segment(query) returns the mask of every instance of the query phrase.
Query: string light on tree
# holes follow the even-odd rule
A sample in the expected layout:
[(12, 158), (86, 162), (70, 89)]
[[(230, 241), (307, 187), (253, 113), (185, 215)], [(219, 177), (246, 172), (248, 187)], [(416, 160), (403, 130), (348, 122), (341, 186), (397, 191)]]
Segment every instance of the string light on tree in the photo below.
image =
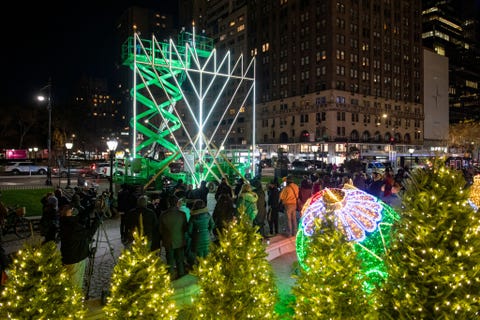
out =
[(243, 207), (239, 207), (240, 214), (238, 218), (230, 223), (219, 235), (219, 244), (213, 247), (208, 256), (199, 260), (199, 264), (193, 269), (193, 274), (198, 276), (200, 291), (194, 302), (194, 319), (275, 319), (274, 309), (276, 301), (276, 289), (272, 267), (266, 259), (267, 255), (262, 237), (246, 215)]
[(81, 290), (72, 284), (61, 261), (61, 255), (55, 242), (51, 241), (39, 247), (35, 247), (25, 243), (23, 250), (18, 251), (11, 266), (9, 278), (0, 298), (0, 319), (82, 319), (86, 311)]
[(156, 251), (152, 252), (145, 236), (142, 236), (141, 233), (135, 232), (132, 247), (124, 250), (119, 258), (118, 262), (114, 269), (112, 276), (111, 296), (107, 300), (107, 304), (104, 310), (109, 319), (131, 319), (135, 318), (142, 319), (176, 319), (178, 314), (178, 309), (173, 298), (173, 290), (167, 268)]
[(474, 182), (472, 186), (470, 188), (470, 199), (473, 204), (474, 207), (478, 212), (478, 208), (480, 208), (480, 175), (476, 175), (474, 178)]
[(429, 169), (414, 171), (409, 179), (405, 180), (405, 191), (402, 197), (404, 209), (399, 220), (394, 225), (389, 252), (385, 261), (388, 278), (379, 291), (379, 312), (383, 318), (400, 319), (477, 319), (480, 306), (480, 258), (477, 253), (480, 243), (478, 232), (480, 225), (478, 215), (469, 204), (470, 193), (465, 188), (465, 180), (461, 171), (447, 169), (444, 158), (437, 158)]

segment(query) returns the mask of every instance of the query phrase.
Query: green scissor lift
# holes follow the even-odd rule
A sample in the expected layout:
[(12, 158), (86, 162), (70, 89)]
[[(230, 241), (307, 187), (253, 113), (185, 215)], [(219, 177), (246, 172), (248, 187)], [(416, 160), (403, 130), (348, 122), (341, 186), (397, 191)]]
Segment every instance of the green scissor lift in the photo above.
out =
[[(134, 103), (133, 110), (133, 115), (130, 121), (132, 140), (132, 154), (124, 159), (125, 175), (113, 177), (117, 183), (139, 184), (147, 188), (159, 189), (163, 187), (162, 178), (166, 176), (174, 180), (181, 179), (185, 182), (197, 185), (200, 180), (212, 181), (219, 181), (222, 176), (226, 176), (232, 181), (234, 176), (245, 178), (244, 174), (250, 170), (251, 162), (241, 161), (232, 164), (235, 159), (225, 157), (219, 149), (211, 145), (204, 146), (206, 151), (200, 151), (193, 145), (181, 145), (175, 138), (175, 132), (182, 129), (183, 124), (176, 109), (177, 102), (185, 98), (181, 87), (188, 76), (186, 71), (193, 64), (198, 65), (201, 59), (208, 59), (211, 55), (214, 48), (212, 39), (194, 33), (182, 32), (179, 36), (176, 44), (171, 40), (167, 42), (158, 42), (154, 37), (150, 40), (140, 38), (137, 34), (127, 39), (122, 48), (122, 54), (123, 64), (129, 67), (134, 73), (134, 81), (131, 91)], [(171, 173), (169, 167), (170, 163), (187, 156), (192, 159), (184, 172)], [(158, 160), (147, 155), (154, 149), (161, 149), (165, 156)], [(205, 161), (204, 155), (215, 155), (213, 161)], [(198, 136), (204, 135), (200, 132)], [(140, 135), (142, 139), (137, 140)]]

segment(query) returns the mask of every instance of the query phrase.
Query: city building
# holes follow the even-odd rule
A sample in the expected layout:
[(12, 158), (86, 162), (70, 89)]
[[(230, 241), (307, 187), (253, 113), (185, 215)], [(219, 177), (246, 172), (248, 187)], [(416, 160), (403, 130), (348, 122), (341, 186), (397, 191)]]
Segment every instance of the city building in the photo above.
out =
[(274, 7), (270, 1), (257, 1), (255, 6), (250, 9), (251, 45), (263, 49), (257, 51), (257, 88), (259, 100), (259, 140), (265, 144), (283, 144), (282, 148), (290, 151), (290, 144), (295, 144), (294, 154), (313, 153), (312, 146), (318, 146), (323, 158), (326, 153), (328, 163), (343, 163), (352, 153), (364, 158), (377, 158), (382, 155), (387, 160), (393, 160), (395, 146), (423, 146), (424, 121), (423, 102), (423, 62), (421, 40), (420, 6), (417, 1), (370, 1), (302, 2), (282, 1)]
[[(334, 2), (302, 1), (217, 1), (196, 1), (189, 13), (197, 13), (208, 35), (216, 39), (216, 48), (231, 48), (239, 38), (247, 42), (247, 53), (256, 59), (257, 142), (267, 157), (274, 156), (277, 150), (281, 149), (293, 155), (318, 156), (330, 163), (341, 163), (349, 156), (374, 157), (381, 156), (393, 161), (397, 151), (406, 155), (409, 147), (421, 148), (424, 139), (423, 72), (423, 53), (421, 40), (421, 4), (417, 1), (338, 1)], [(238, 28), (238, 17), (233, 14), (241, 10), (248, 15), (245, 28)]]
[(443, 0), (422, 0), (423, 9), (422, 13), (423, 21), (422, 25), (423, 29), (422, 37), (424, 46), (438, 54), (449, 58), (449, 91), (450, 123), (454, 124), (466, 120), (480, 120), (480, 41), (480, 28), (478, 17), (480, 8), (477, 0), (475, 8), (475, 1)]
[(446, 151), (448, 146), (449, 126), (449, 99), (448, 92), (449, 80), (448, 65), (449, 58), (438, 54), (429, 49), (424, 49), (424, 111), (425, 115), (424, 136), (424, 143), (423, 147), (427, 150)]

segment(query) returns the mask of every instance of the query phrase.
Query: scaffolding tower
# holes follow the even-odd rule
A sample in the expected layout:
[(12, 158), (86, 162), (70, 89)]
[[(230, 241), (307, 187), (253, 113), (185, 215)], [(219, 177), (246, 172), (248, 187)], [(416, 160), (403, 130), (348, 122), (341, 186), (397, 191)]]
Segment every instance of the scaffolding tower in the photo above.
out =
[[(131, 154), (126, 165), (130, 168), (123, 177), (116, 177), (124, 182), (135, 181), (145, 181), (147, 187), (154, 183), (159, 184), (159, 177), (167, 176), (197, 185), (203, 180), (219, 182), (222, 177), (235, 175), (244, 178), (246, 173), (253, 174), (256, 166), (255, 151), (255, 60), (251, 59), (247, 64), (242, 54), (234, 62), (230, 52), (226, 52), (222, 58), (213, 45), (213, 40), (202, 35), (197, 35), (193, 26), (193, 33), (181, 32), (178, 36), (178, 40), (158, 41), (153, 34), (151, 39), (143, 39), (136, 33), (126, 41), (122, 48), (123, 64), (129, 67), (133, 72), (131, 95), (133, 99), (131, 121)], [(229, 136), (234, 129), (240, 114), (251, 114), (252, 131), (250, 139), (246, 138), (250, 143), (245, 149), (252, 154), (247, 159), (238, 157), (233, 150), (225, 151)], [(184, 164), (184, 172), (174, 173), (170, 171), (169, 163), (181, 158)], [(227, 129), (225, 126), (227, 115), (229, 119)]]

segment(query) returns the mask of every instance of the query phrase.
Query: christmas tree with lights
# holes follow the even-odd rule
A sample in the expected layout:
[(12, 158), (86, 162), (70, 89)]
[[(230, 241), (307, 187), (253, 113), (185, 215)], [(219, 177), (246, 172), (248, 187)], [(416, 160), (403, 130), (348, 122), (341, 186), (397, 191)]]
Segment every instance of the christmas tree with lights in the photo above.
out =
[(107, 299), (107, 303), (104, 310), (109, 319), (176, 319), (178, 313), (178, 309), (175, 302), (172, 298), (173, 292), (169, 273), (165, 264), (158, 255), (158, 252), (150, 250), (147, 238), (136, 232), (134, 234), (134, 240), (130, 249), (125, 249), (122, 253), (115, 267), (112, 275), (111, 294)]
[(218, 244), (212, 246), (209, 255), (205, 258), (199, 260), (199, 264), (194, 269), (192, 273), (199, 277), (198, 284), (201, 290), (196, 297), (192, 309), (197, 319), (276, 319), (274, 309), (277, 298), (276, 286), (272, 267), (267, 260), (266, 245), (262, 242), (262, 237), (255, 228), (248, 217), (240, 208), (239, 217), (231, 222), (219, 235)]
[(83, 319), (85, 312), (83, 294), (80, 289), (71, 283), (67, 273), (61, 262), (61, 255), (55, 242), (51, 241), (37, 247), (27, 244), (17, 253), (11, 266), (9, 278), (0, 298), (0, 319)]
[(435, 160), (432, 167), (424, 170), (415, 170), (406, 182), (404, 194), (402, 198), (405, 208), (400, 214), (400, 220), (395, 223), (392, 229), (391, 246), (385, 260), (389, 276), (378, 294), (381, 314), (393, 319), (475, 319), (479, 317), (480, 307), (480, 227), (480, 218), (468, 202), (469, 192), (465, 188), (466, 184), (461, 171), (452, 170), (446, 167), (442, 158)]
[(293, 307), (295, 313), (293, 319), (364, 319), (368, 314), (371, 319), (375, 312), (369, 303), (369, 297), (364, 290), (361, 262), (357, 256), (353, 241), (348, 241), (340, 229), (335, 224), (333, 214), (327, 216), (323, 219), (315, 218), (315, 232), (310, 239), (308, 247), (308, 253), (305, 263), (305, 268), (300, 268), (301, 272), (293, 288), (292, 292), (296, 298)]

